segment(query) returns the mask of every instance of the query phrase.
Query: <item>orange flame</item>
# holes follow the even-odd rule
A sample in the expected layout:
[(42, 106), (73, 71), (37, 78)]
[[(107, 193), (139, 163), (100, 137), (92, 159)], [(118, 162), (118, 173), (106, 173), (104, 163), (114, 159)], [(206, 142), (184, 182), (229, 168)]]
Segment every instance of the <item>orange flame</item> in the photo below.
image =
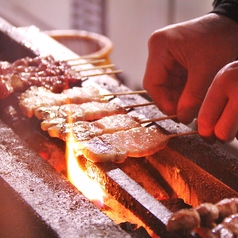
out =
[(104, 202), (104, 198), (106, 195), (100, 185), (89, 177), (87, 175), (82, 169), (80, 166), (74, 151), (74, 143), (75, 143), (74, 139), (72, 135), (70, 135), (67, 141), (66, 146), (67, 169), (67, 175), (68, 179), (78, 190), (82, 192), (82, 194), (95, 204), (96, 206), (101, 207), (103, 206)]

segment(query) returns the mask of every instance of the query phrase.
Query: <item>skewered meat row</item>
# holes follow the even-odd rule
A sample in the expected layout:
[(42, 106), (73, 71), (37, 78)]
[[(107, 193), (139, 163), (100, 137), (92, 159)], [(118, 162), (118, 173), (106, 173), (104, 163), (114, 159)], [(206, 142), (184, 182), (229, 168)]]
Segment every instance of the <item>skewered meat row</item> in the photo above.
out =
[(63, 90), (68, 80), (77, 81), (76, 78), (79, 76), (71, 70), (69, 64), (66, 68), (66, 62), (60, 62), (54, 61), (53, 57), (50, 56), (46, 57), (39, 57), (33, 58), (27, 57), (16, 61), (12, 64), (6, 61), (0, 61), (0, 72), (1, 76), (0, 81), (0, 91), (2, 92), (0, 98), (4, 98), (8, 96), (15, 91), (24, 91), (28, 88), (33, 85), (38, 86), (43, 86), (55, 92), (59, 92)]
[(208, 229), (211, 229), (206, 233), (206, 237), (216, 238), (221, 237), (237, 237), (235, 236), (224, 236), (224, 234), (238, 235), (238, 198), (227, 198), (222, 200), (215, 204), (209, 203), (203, 203), (196, 208), (188, 209), (183, 209), (173, 214), (169, 220), (167, 226), (168, 231), (177, 233), (182, 234), (190, 234), (192, 231), (201, 227)]
[[(82, 76), (81, 74), (81, 70), (77, 70), (70, 65), (67, 61), (57, 61), (51, 56), (44, 57), (38, 57), (32, 58), (28, 57), (18, 60), (11, 64), (8, 62), (0, 62), (0, 73), (4, 78), (4, 82), (11, 85), (13, 89), (9, 90), (8, 94), (12, 94), (12, 90), (16, 92), (22, 92), (32, 86), (42, 86), (50, 90), (55, 93), (58, 93), (72, 85), (77, 85), (90, 76), (96, 76), (104, 73), (104, 72)], [(111, 73), (117, 73), (120, 71), (111, 71)], [(101, 69), (109, 66), (105, 66), (100, 67)], [(4, 88), (4, 85), (0, 85)]]
[[(57, 61), (51, 56), (44, 57), (38, 57), (32, 58), (28, 57), (17, 60), (12, 64), (8, 62), (4, 61), (0, 62), (0, 73), (3, 78), (0, 87), (0, 89), (6, 90), (4, 96), (10, 95), (13, 91), (18, 92), (23, 92), (28, 88), (32, 86), (42, 86), (56, 93), (60, 93), (63, 89), (68, 88), (68, 84), (74, 84), (80, 82), (82, 78), (80, 72), (73, 70), (70, 64), (66, 61)], [(7, 83), (7, 87), (6, 87), (3, 83)], [(8, 88), (10, 84), (11, 88)]]
[(128, 130), (119, 131), (112, 133), (106, 133), (100, 136), (94, 137), (88, 141), (84, 142), (80, 142), (76, 143), (75, 150), (76, 154), (79, 155), (81, 154), (86, 158), (93, 162), (111, 162), (120, 163), (124, 162), (127, 157), (141, 157), (150, 155), (164, 148), (168, 144), (169, 137), (159, 131), (159, 129), (155, 127), (142, 127), (138, 127), (132, 128)]
[[(80, 74), (72, 70), (70, 65), (65, 61), (56, 61), (51, 55), (46, 57), (38, 57), (32, 58), (28, 57), (18, 60), (11, 64), (4, 61), (0, 63), (0, 72), (2, 77), (4, 77), (4, 82), (11, 86), (13, 89), (9, 90), (9, 94), (13, 91), (24, 91), (31, 86), (43, 86), (49, 89), (54, 92), (60, 92), (67, 86), (68, 82), (78, 82), (80, 78)], [(1, 85), (1, 89), (4, 85)]]
[[(125, 114), (127, 113), (126, 109), (122, 108), (115, 104), (108, 102), (104, 96), (100, 94), (99, 90), (92, 87), (88, 91), (88, 88), (75, 87), (71, 89), (63, 90), (62, 93), (54, 93), (43, 87), (32, 87), (20, 95), (20, 106), (24, 114), (31, 118), (34, 114), (38, 119), (43, 120), (41, 126), (43, 130), (47, 130), (53, 126), (59, 124), (72, 123), (76, 121), (90, 121), (99, 119), (106, 116), (118, 114)], [(168, 142), (169, 137), (163, 134), (156, 128), (145, 128), (137, 125), (136, 127), (123, 129), (114, 133), (106, 133), (88, 140), (83, 139), (84, 142), (79, 144), (80, 150), (85, 157), (95, 162), (103, 162), (107, 161), (122, 162), (129, 156), (134, 157), (139, 157), (152, 154), (166, 146)], [(77, 122), (79, 129), (82, 130), (82, 123)], [(96, 142), (97, 146), (92, 150), (92, 148)], [(100, 140), (99, 145), (97, 140)], [(88, 124), (86, 128), (90, 127)], [(119, 141), (123, 143), (116, 143)]]
[[(91, 102), (82, 103), (82, 97), (80, 97), (79, 102), (70, 90), (65, 90), (60, 94), (55, 94), (44, 88), (32, 88), (23, 93), (20, 98), (20, 105), (24, 113), (30, 117), (34, 115), (39, 119), (42, 120), (41, 127), (45, 131), (54, 126), (67, 123), (72, 123), (78, 121), (93, 121), (108, 116), (118, 114), (126, 114), (127, 110), (110, 101), (102, 102), (100, 101), (106, 99), (102, 95), (93, 93), (93, 95), (86, 99)], [(134, 157), (139, 157), (149, 155), (154, 153), (166, 146), (170, 137), (163, 134), (157, 129), (147, 128), (140, 127), (125, 129), (116, 132), (112, 134), (106, 133), (100, 136), (94, 137), (83, 144), (81, 143), (76, 152), (80, 152), (87, 158), (95, 162), (103, 162), (107, 161), (122, 162), (129, 156)], [(103, 154), (97, 153), (100, 151), (94, 151), (92, 147), (96, 148), (100, 150), (103, 146)], [(73, 88), (72, 92), (79, 90), (84, 90), (87, 88)], [(68, 101), (75, 101), (81, 104), (67, 104)], [(82, 127), (78, 126), (80, 131), (85, 124), (80, 123)], [(118, 141), (122, 142), (123, 146), (122, 147)], [(71, 96), (66, 97), (67, 93)]]
[(128, 130), (129, 129), (141, 126), (138, 119), (134, 117), (127, 114), (115, 114), (117, 115), (106, 116), (98, 120), (92, 122), (84, 121), (79, 121), (72, 123), (61, 123), (48, 128), (48, 132), (51, 137), (56, 137), (61, 139), (65, 141), (67, 140), (69, 134), (73, 135), (75, 140), (80, 142), (89, 140), (94, 137), (107, 133), (113, 133), (116, 131)]
[(17, 74), (9, 75), (5, 76), (8, 77), (8, 80), (11, 84), (15, 92), (23, 92), (32, 86), (44, 87), (55, 93), (58, 93), (67, 88), (69, 83), (76, 83), (80, 81), (81, 77), (78, 73), (66, 73), (62, 75), (45, 75), (40, 72), (39, 73), (21, 74)]
[(72, 123), (78, 121), (92, 121), (100, 119), (107, 116), (118, 114), (125, 114), (128, 112), (123, 108), (112, 102), (87, 102), (89, 103), (77, 104), (66, 104), (64, 105), (45, 108), (39, 107), (35, 112), (36, 117), (39, 119), (44, 119), (41, 123), (41, 128), (46, 131), (49, 128), (55, 125), (65, 123)]
[(10, 95), (11, 93), (16, 92), (23, 92), (25, 91), (32, 86), (43, 87), (55, 93), (57, 93), (61, 92), (65, 89), (68, 88), (68, 84), (71, 83), (77, 83), (79, 77), (77, 76), (66, 74), (68, 75), (50, 76), (28, 75), (20, 75), (14, 74), (12, 75), (1, 75), (1, 80), (0, 91), (6, 91), (5, 95), (1, 95), (3, 99), (4, 98)]
[(33, 116), (36, 109), (40, 107), (46, 107), (57, 106), (69, 103), (81, 104), (87, 102), (96, 101), (100, 102), (107, 101), (105, 97), (101, 95), (99, 91), (96, 87), (90, 86), (86, 86), (84, 87), (75, 87), (65, 90), (61, 93), (54, 93), (47, 89), (43, 87), (32, 87), (20, 95), (19, 101), (20, 100), (19, 104), (24, 114), (29, 117)]
[(47, 56), (43, 57), (40, 56), (38, 57), (31, 58), (29, 57), (22, 58), (17, 60), (11, 64), (7, 62), (8, 63), (3, 63), (0, 65), (1, 71), (1, 73), (8, 74), (20, 73), (25, 72), (44, 72), (48, 74), (46, 75), (52, 75), (53, 71), (57, 71), (57, 75), (62, 74), (66, 71), (71, 70), (71, 68), (70, 63), (69, 65), (67, 61), (59, 61), (55, 60), (52, 56)]
[[(112, 162), (121, 163), (128, 157), (141, 157), (150, 155), (164, 148), (167, 144), (170, 138), (176, 137), (179, 135), (166, 135), (162, 133), (156, 128), (152, 127), (148, 128), (142, 127), (140, 122), (138, 118), (126, 114), (126, 110), (119, 107), (116, 111), (117, 115), (111, 110), (104, 112), (96, 106), (96, 111), (100, 112), (95, 114), (92, 111), (92, 104), (109, 106), (111, 102), (105, 103), (91, 102), (78, 105), (63, 105), (57, 108), (65, 108), (64, 113), (59, 113), (53, 112), (52, 108), (49, 108), (49, 114), (45, 115), (46, 109), (39, 108), (44, 112), (43, 116), (47, 117), (41, 124), (41, 128), (46, 131), (47, 129), (50, 136), (59, 138), (65, 141), (69, 140), (69, 135), (73, 137), (76, 145), (75, 149), (76, 155), (84, 155), (85, 157), (93, 162)], [(86, 112), (83, 117), (78, 114), (80, 107), (87, 105), (88, 113)], [(192, 134), (195, 132), (188, 132), (184, 134)], [(72, 106), (75, 106), (75, 110), (72, 110)], [(73, 116), (69, 113), (73, 111)], [(66, 123), (68, 119), (70, 123)], [(88, 122), (93, 119), (95, 121)], [(111, 114), (112, 114), (108, 116), (105, 114)]]
[(27, 57), (16, 61), (12, 64), (13, 71), (11, 77), (10, 75), (10, 80), (15, 92), (16, 91), (24, 91), (31, 86), (43, 86), (53, 92), (60, 92), (65, 89), (68, 83), (73, 82), (73, 83), (78, 82), (81, 77), (80, 74), (72, 70), (70, 64), (67, 63), (67, 61), (57, 61), (51, 56), (44, 57), (39, 57), (31, 58)]

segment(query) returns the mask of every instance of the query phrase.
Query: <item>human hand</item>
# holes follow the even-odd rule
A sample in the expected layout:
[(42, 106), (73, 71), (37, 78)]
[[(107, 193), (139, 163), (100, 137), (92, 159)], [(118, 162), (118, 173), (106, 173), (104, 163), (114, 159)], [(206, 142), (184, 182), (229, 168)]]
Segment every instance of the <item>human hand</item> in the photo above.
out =
[(217, 139), (221, 141), (228, 142), (232, 141), (235, 137), (238, 138), (238, 60), (225, 66), (218, 72), (213, 81), (202, 104), (201, 108), (199, 112), (197, 120), (198, 132), (204, 139), (208, 141), (213, 142)]
[(190, 123), (197, 115), (200, 107), (208, 89), (216, 73), (226, 64), (236, 59), (238, 55), (238, 24), (227, 18), (216, 14), (208, 14), (208, 15), (189, 21), (169, 26), (157, 31), (153, 33), (149, 40), (149, 54), (143, 82), (144, 87), (147, 91), (158, 107), (163, 113), (169, 115), (176, 114), (179, 121), (185, 124)]

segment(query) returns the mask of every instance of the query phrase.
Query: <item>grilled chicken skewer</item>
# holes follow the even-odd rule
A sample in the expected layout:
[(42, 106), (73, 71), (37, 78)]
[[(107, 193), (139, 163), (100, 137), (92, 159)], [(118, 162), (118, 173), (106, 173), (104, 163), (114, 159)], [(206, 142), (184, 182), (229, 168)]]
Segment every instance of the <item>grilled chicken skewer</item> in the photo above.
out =
[(73, 103), (80, 104), (87, 102), (96, 101), (100, 102), (107, 101), (106, 97), (100, 94), (99, 90), (95, 87), (91, 86), (87, 86), (83, 87), (75, 87), (65, 90), (61, 93), (53, 93), (49, 90), (43, 87), (32, 87), (28, 90), (20, 95), (20, 106), (24, 114), (29, 117), (33, 116), (36, 109), (40, 107), (46, 107), (59, 106), (65, 104)]
[[(74, 85), (82, 82), (86, 80), (91, 77), (107, 74), (113, 74), (120, 73), (122, 70), (117, 70), (103, 71), (91, 73), (81, 73), (90, 70), (110, 68), (114, 65), (106, 65), (94, 67), (86, 68), (87, 69), (80, 68), (76, 68), (70, 64), (66, 61), (57, 61), (51, 56), (46, 57), (38, 57), (32, 58), (28, 57), (18, 60), (11, 64), (4, 61), (0, 62), (0, 70), (1, 76), (0, 89), (5, 93), (1, 95), (1, 98), (5, 98), (13, 92), (22, 92), (26, 90), (32, 86), (42, 86), (56, 93), (62, 92), (69, 84)], [(81, 64), (90, 64), (90, 62), (84, 62)]]
[[(53, 128), (57, 131), (55, 131), (55, 135), (60, 134), (60, 130), (63, 134), (63, 129), (67, 130), (70, 126), (74, 127), (75, 126), (80, 128), (86, 126), (85, 124), (89, 121), (93, 121), (101, 119), (105, 121), (110, 120), (106, 118), (106, 117), (115, 115), (115, 121), (116, 117), (120, 118), (119, 114), (127, 114), (129, 106), (123, 107), (119, 106), (114, 102), (108, 101), (110, 102), (100, 102), (92, 101), (94, 102), (89, 102), (81, 104), (66, 104), (58, 106), (40, 107), (34, 110), (34, 114), (38, 119), (42, 120), (41, 125), (42, 130), (48, 130), (50, 127), (57, 126)], [(131, 117), (129, 120), (129, 115), (123, 118), (124, 121), (120, 121), (120, 123), (129, 123), (124, 119), (131, 121), (136, 119)], [(112, 130), (117, 128), (115, 128), (116, 121), (107, 126)], [(147, 104), (138, 104), (137, 107), (142, 106), (147, 106)], [(139, 123), (148, 123), (143, 121), (142, 121)], [(77, 126), (73, 124), (71, 124), (77, 122)], [(161, 120), (165, 120), (164, 116)], [(65, 125), (68, 123), (73, 125)], [(158, 117), (156, 121), (159, 121)], [(120, 126), (123, 128), (123, 125)], [(54, 134), (53, 132), (50, 134)]]
[(72, 123), (61, 123), (48, 128), (48, 132), (51, 137), (56, 137), (66, 141), (69, 139), (69, 135), (73, 135), (74, 139), (78, 142), (87, 141), (93, 137), (101, 135), (105, 133), (112, 133), (116, 131), (127, 130), (131, 128), (137, 127), (141, 126), (138, 119), (127, 114), (114, 114), (116, 115), (106, 116), (98, 120), (90, 122), (88, 121), (79, 121)]
[(92, 121), (100, 119), (106, 116), (114, 115), (119, 114), (126, 114), (127, 110), (119, 106), (115, 103), (111, 102), (87, 102), (89, 103), (77, 104), (67, 104), (59, 106), (55, 106), (47, 108), (39, 107), (35, 112), (36, 118), (43, 120), (41, 123), (41, 129), (46, 130), (51, 127), (55, 125), (60, 124), (71, 123), (79, 121)]
[[(19, 102), (20, 100), (20, 106), (24, 114), (31, 118), (34, 115), (36, 110), (40, 107), (47, 107), (58, 106), (66, 104), (81, 104), (86, 102), (90, 102), (94, 101), (99, 102), (108, 102), (108, 99), (112, 97), (113, 94), (102, 94), (99, 89), (93, 86), (85, 86), (83, 87), (75, 87), (68, 89), (62, 91), (62, 93), (54, 93), (47, 89), (43, 87), (32, 87), (20, 95)], [(136, 91), (137, 95), (141, 91)], [(143, 90), (142, 93), (146, 93)]]
[[(105, 116), (98, 120), (94, 121), (78, 121), (71, 123), (67, 123), (63, 122), (55, 125), (51, 124), (51, 126), (46, 126), (46, 122), (43, 121), (42, 125), (42, 129), (45, 130), (47, 129), (50, 136), (59, 138), (65, 141), (68, 139), (69, 135), (73, 135), (74, 139), (79, 142), (86, 141), (94, 137), (107, 133), (113, 133), (117, 131), (127, 130), (132, 128), (139, 127), (146, 122), (147, 124), (147, 120), (140, 120), (136, 117), (128, 114), (117, 114), (109, 116)], [(164, 120), (174, 118), (177, 116), (175, 115), (173, 116), (163, 117), (157, 118), (154, 120), (149, 120), (150, 122)]]
[(191, 132), (183, 133), (175, 135), (166, 135), (161, 132), (157, 127), (136, 127), (128, 130), (122, 131), (118, 131), (111, 134), (107, 133), (93, 138), (88, 141), (84, 142), (78, 142), (75, 148), (76, 155), (82, 154), (86, 158), (93, 162), (97, 162), (97, 163), (110, 161), (111, 162), (120, 163), (124, 162), (127, 157), (141, 157), (151, 155), (162, 149), (166, 147), (170, 138), (198, 133), (193, 131)]
[[(93, 77), (103, 75), (116, 74), (122, 72), (121, 70), (117, 70), (105, 71), (94, 73), (90, 73), (82, 74), (80, 70), (80, 72), (75, 72), (72, 70), (67, 71), (69, 72), (55, 73), (48, 73), (44, 71), (42, 71), (35, 73), (21, 73), (10, 75), (5, 75), (5, 77), (6, 81), (10, 81), (11, 84), (15, 92), (22, 92), (28, 89), (29, 87), (34, 86), (38, 86), (38, 87), (42, 86), (46, 88), (55, 93), (58, 93), (67, 88), (69, 84), (76, 84), (80, 82), (81, 83), (88, 79), (89, 77)], [(81, 70), (84, 71), (90, 70), (88, 69), (86, 70)]]
[(43, 57), (39, 56), (33, 58), (27, 57), (19, 59), (12, 63), (12, 64), (8, 62), (2, 62), (0, 65), (1, 74), (2, 73), (4, 72), (10, 74), (8, 73), (31, 72), (41, 72), (45, 71), (45, 72), (57, 69), (57, 71), (59, 70), (64, 72), (70, 70), (72, 70), (72, 66), (73, 67), (81, 65), (92, 64), (102, 62), (105, 60), (101, 59), (86, 61), (78, 61), (79, 59), (77, 61), (65, 60), (55, 60), (51, 55)]
[(203, 203), (198, 206), (194, 208), (188, 209), (183, 209), (176, 212), (171, 216), (167, 224), (167, 228), (169, 232), (173, 233), (177, 233), (187, 235), (196, 229), (202, 228), (206, 228), (205, 237), (208, 238), (233, 237), (237, 237), (238, 233), (237, 223), (238, 221), (238, 198), (227, 198), (220, 201), (215, 204), (209, 203)]

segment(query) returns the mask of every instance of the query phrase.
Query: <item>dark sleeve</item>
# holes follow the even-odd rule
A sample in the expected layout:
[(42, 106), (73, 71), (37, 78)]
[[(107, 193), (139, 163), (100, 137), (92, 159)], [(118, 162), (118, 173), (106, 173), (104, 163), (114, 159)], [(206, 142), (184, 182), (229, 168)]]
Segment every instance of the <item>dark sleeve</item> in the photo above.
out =
[(214, 9), (210, 12), (214, 13), (221, 14), (226, 16), (230, 18), (238, 23), (238, 0), (215, 0), (213, 3)]

